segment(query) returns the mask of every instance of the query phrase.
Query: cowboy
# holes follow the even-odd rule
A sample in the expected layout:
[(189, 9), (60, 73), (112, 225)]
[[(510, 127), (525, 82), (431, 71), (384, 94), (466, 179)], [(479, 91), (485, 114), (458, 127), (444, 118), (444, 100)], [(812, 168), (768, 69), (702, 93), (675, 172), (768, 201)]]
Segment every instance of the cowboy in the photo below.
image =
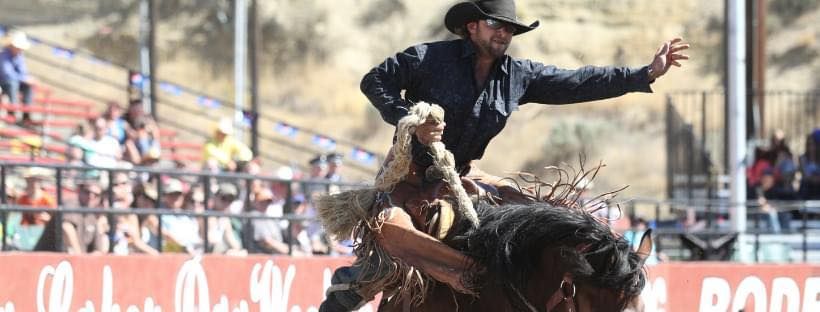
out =
[[(15, 104), (20, 103), (19, 95), (22, 93), (23, 98), (22, 103), (29, 106), (32, 102), (32, 84), (35, 82), (28, 72), (23, 52), (30, 48), (31, 44), (24, 32), (16, 31), (10, 31), (4, 41), (4, 47), (0, 55), (0, 89), (4, 95), (8, 96), (10, 103)], [(29, 120), (29, 113), (23, 113), (23, 122)]]
[[(650, 84), (667, 72), (672, 65), (680, 66), (679, 61), (689, 58), (680, 52), (690, 47), (679, 38), (663, 43), (649, 65), (637, 68), (588, 66), (575, 70), (565, 70), (526, 59), (515, 58), (505, 54), (514, 36), (528, 32), (538, 27), (538, 21), (526, 25), (517, 19), (514, 0), (480, 0), (457, 3), (449, 9), (444, 20), (446, 28), (461, 39), (420, 44), (409, 48), (387, 59), (365, 75), (361, 83), (361, 90), (378, 110), (385, 121), (393, 125), (406, 115), (413, 103), (423, 101), (440, 105), (445, 111), (444, 122), (438, 123), (432, 120), (416, 128), (413, 147), (413, 161), (421, 180), (431, 180), (425, 174), (431, 162), (426, 146), (440, 140), (454, 156), (457, 169), (461, 175), (472, 179), (490, 191), (504, 198), (515, 198), (518, 190), (475, 168), (471, 161), (480, 159), (489, 143), (504, 127), (511, 113), (525, 103), (566, 104), (612, 98), (631, 92), (651, 92)], [(382, 228), (392, 229), (395, 237), (385, 230), (380, 241), (386, 250), (399, 258), (409, 254), (420, 256), (413, 259), (401, 259), (459, 291), (466, 291), (461, 282), (462, 270), (470, 260), (433, 237), (413, 228), (411, 217), (400, 209), (392, 209)], [(329, 293), (325, 311), (370, 295), (347, 290)], [(350, 274), (350, 268), (342, 268), (333, 277), (334, 282), (346, 280), (342, 275)], [(426, 250), (423, 255), (409, 249)]]

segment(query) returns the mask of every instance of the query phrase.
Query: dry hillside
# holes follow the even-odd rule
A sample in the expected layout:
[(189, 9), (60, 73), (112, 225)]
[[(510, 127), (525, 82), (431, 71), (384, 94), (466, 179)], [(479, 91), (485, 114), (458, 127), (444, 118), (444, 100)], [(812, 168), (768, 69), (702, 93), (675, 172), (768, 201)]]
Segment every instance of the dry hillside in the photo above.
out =
[[(643, 0), (517, 0), (520, 19), (526, 21), (541, 20), (541, 28), (516, 38), (509, 53), (570, 69), (583, 65), (645, 65), (662, 41), (681, 35), (692, 44), (691, 60), (654, 84), (655, 94), (634, 94), (611, 100), (562, 107), (527, 105), (513, 115), (506, 130), (493, 142), (481, 164), (487, 171), (498, 173), (521, 170), (537, 171), (541, 167), (565, 161), (576, 162), (578, 153), (585, 153), (589, 162), (604, 161), (608, 166), (599, 177), (596, 188), (604, 190), (629, 183), (626, 196), (664, 196), (665, 167), (663, 109), (664, 93), (671, 90), (721, 88), (723, 1), (703, 0), (663, 1)], [(304, 127), (354, 140), (373, 150), (386, 151), (392, 131), (358, 91), (359, 80), (366, 71), (389, 55), (415, 43), (451, 38), (442, 25), (444, 11), (455, 1), (425, 0), (260, 0), (262, 94), (264, 109)], [(161, 1), (159, 76), (225, 98), (233, 98), (231, 0), (169, 0)], [(131, 66), (137, 65), (138, 10), (137, 0), (32, 0), (28, 1), (0, 0), (0, 18), (10, 24), (17, 24), (40, 37), (93, 52), (107, 59)], [(818, 1), (770, 0), (769, 39), (769, 88), (803, 90), (820, 88), (820, 35)]]

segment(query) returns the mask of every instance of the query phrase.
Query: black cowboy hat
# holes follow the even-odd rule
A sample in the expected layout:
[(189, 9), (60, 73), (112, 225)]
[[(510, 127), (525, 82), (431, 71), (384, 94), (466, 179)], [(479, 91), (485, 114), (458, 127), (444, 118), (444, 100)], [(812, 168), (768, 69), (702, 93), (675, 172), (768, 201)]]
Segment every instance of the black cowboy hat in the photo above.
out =
[(540, 22), (536, 21), (529, 25), (524, 24), (518, 21), (516, 17), (516, 10), (514, 0), (476, 0), (456, 4), (449, 9), (445, 17), (445, 26), (451, 32), (458, 35), (462, 35), (466, 32), (464, 28), (466, 23), (477, 20), (490, 18), (514, 25), (516, 29), (514, 35), (518, 35), (537, 28)]

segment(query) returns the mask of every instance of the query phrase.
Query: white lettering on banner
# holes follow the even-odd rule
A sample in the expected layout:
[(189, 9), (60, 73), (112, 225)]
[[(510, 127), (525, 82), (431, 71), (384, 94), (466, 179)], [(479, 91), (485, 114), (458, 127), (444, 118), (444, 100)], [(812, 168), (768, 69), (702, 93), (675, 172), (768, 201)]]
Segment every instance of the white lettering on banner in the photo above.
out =
[(724, 278), (710, 277), (703, 278), (701, 289), (700, 305), (698, 310), (702, 312), (724, 312), (728, 310), (731, 297), (731, 289), (729, 284)]
[(813, 312), (820, 311), (820, 298), (817, 297), (820, 295), (820, 277), (811, 277), (806, 279), (804, 286), (803, 293), (803, 312)]
[(667, 300), (667, 293), (666, 282), (663, 277), (657, 277), (653, 281), (647, 280), (645, 286), (640, 295), (644, 303), (644, 311), (649, 312), (666, 312), (665, 307)]
[[(36, 294), (36, 303), (38, 312), (69, 312), (73, 294), (73, 270), (67, 261), (61, 261), (56, 268), (49, 266), (44, 267), (41, 271), (38, 280)], [(49, 296), (48, 310), (46, 307), (44, 297), (46, 279), (51, 277), (51, 286)]]
[[(180, 269), (177, 275), (175, 286), (175, 312), (207, 312), (212, 311), (217, 312), (230, 312), (230, 305), (227, 298), (224, 294), (220, 296), (219, 302), (214, 305), (213, 310), (211, 310), (209, 292), (208, 281), (201, 263), (201, 257), (197, 256), (192, 259), (185, 262)], [(231, 311), (236, 312), (245, 312), (249, 311), (248, 303), (244, 300), (240, 300), (239, 305)], [(198, 303), (195, 299), (199, 299)]]
[[(266, 261), (264, 265), (255, 264), (251, 271), (250, 289), (251, 301), (259, 304), (261, 311), (287, 311), (288, 298), (292, 281), (296, 273), (293, 265), (288, 266), (285, 279), (283, 284), (281, 271), (278, 266), (274, 266), (272, 261)], [(298, 306), (294, 306), (291, 311)]]
[[(770, 297), (767, 296), (767, 289), (765, 284), (758, 276), (748, 276), (741, 281), (734, 293), (733, 293), (727, 280), (719, 277), (708, 277), (703, 279), (699, 311), (705, 312), (720, 311), (739, 311), (747, 309), (746, 302), (750, 295), (753, 299), (755, 311), (782, 311), (785, 297), (786, 312), (795, 312), (799, 311), (810, 312), (820, 311), (820, 277), (810, 277), (806, 279), (804, 284), (802, 310), (799, 307), (801, 292), (797, 283), (792, 277), (777, 277), (772, 280)], [(770, 298), (770, 306), (766, 304)], [(731, 300), (731, 309), (728, 308)]]
[(13, 312), (15, 311), (14, 306), (14, 304), (10, 302), (7, 302), (4, 306), (0, 306), (0, 312)]
[[(174, 312), (247, 312), (251, 309), (247, 300), (241, 300), (234, 307), (223, 293), (212, 307), (207, 278), (199, 256), (183, 263), (176, 276), (174, 292)], [(303, 312), (302, 306), (289, 306), (290, 291), (296, 275), (296, 266), (288, 265), (283, 279), (281, 269), (268, 260), (264, 265), (255, 264), (250, 275), (250, 293), (251, 301), (259, 304), (260, 311), (278, 311)], [(68, 261), (62, 261), (55, 267), (48, 265), (41, 270), (38, 278), (36, 292), (36, 306), (38, 312), (69, 312), (73, 302), (74, 286), (73, 268)], [(100, 305), (97, 311), (94, 302), (86, 299), (76, 312), (140, 312), (139, 307), (134, 305), (123, 308), (114, 301), (113, 274), (110, 266), (104, 265), (102, 271), (102, 283)], [(322, 288), (313, 288), (321, 291), (321, 298), (324, 299), (324, 292), (331, 284), (332, 269), (324, 268), (322, 276)], [(151, 312), (162, 312), (161, 308), (152, 297), (146, 297), (142, 311)], [(0, 312), (15, 312), (14, 302), (7, 302), (4, 306), (0, 306)], [(362, 312), (371, 312), (375, 310), (369, 302), (357, 311)], [(303, 311), (310, 312), (318, 312), (318, 307), (310, 306)]]
[(765, 310), (767, 308), (766, 287), (762, 280), (756, 276), (748, 276), (741, 281), (735, 293), (732, 304), (732, 311), (736, 311), (747, 310), (746, 302), (749, 296), (753, 296), (755, 311)]
[[(799, 286), (792, 278), (778, 277), (773, 280), (772, 285), (772, 290), (771, 301), (769, 311), (799, 312), (800, 296)], [(786, 310), (781, 310), (784, 302), (784, 297), (786, 298), (785, 302), (787, 307)]]

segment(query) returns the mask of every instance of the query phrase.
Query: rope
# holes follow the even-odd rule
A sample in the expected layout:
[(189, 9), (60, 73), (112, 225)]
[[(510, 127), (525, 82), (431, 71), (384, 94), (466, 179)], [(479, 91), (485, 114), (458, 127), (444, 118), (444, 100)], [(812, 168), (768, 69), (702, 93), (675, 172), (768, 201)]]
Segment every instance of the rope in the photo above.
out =
[[(412, 160), (411, 145), (412, 134), (415, 133), (416, 128), (430, 119), (438, 123), (443, 122), (444, 116), (444, 109), (437, 105), (419, 101), (410, 109), (409, 114), (401, 119), (398, 124), (397, 139), (391, 150), (394, 158), (383, 166), (376, 178), (375, 183), (376, 189), (383, 192), (390, 192), (397, 183), (405, 179), (410, 170), (410, 165)], [(443, 174), (443, 180), (447, 183), (457, 202), (456, 209), (459, 213), (477, 227), (479, 223), (473, 204), (461, 183), (461, 179), (455, 168), (455, 162), (452, 153), (448, 151), (442, 142), (434, 142), (429, 146), (433, 160), (433, 167)]]

